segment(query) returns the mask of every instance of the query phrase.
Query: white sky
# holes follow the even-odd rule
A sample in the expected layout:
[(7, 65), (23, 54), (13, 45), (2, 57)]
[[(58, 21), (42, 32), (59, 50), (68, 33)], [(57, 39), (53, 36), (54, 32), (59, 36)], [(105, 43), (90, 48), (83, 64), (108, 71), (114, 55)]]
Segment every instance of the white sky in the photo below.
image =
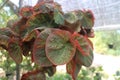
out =
[[(23, 0), (25, 1), (23, 5), (24, 7), (24, 5), (28, 5), (28, 4), (32, 6), (34, 6), (38, 0)], [(58, 2), (62, 5), (63, 11), (65, 11), (67, 10), (64, 10), (66, 5), (68, 2), (65, 2), (68, 0), (53, 0), (57, 2)], [(19, 4), (19, 0), (9, 0), (11, 1), (18, 6)], [(71, 1), (72, 3), (72, 0)], [(63, 5), (63, 3), (64, 3), (64, 4)], [(78, 7), (78, 6), (77, 5), (77, 7)]]
[[(28, 4), (34, 6), (36, 4), (37, 0), (23, 0), (25, 1), (24, 4), (27, 5)], [(19, 4), (19, 0), (9, 0), (11, 1), (15, 4), (18, 5)]]
[[(27, 2), (27, 3), (24, 2), (24, 4), (30, 4), (30, 5), (34, 6), (38, 0), (23, 0)], [(19, 4), (19, 0), (9, 0), (12, 1), (14, 4), (18, 5)], [(53, 0), (60, 3), (67, 1), (68, 0)]]
[[(66, 12), (72, 10), (76, 10), (80, 9), (78, 2), (80, 0), (74, 1), (76, 0), (69, 0), (69, 2), (68, 4), (68, 0), (53, 0), (56, 2), (60, 3), (64, 12)], [(38, 0), (24, 0), (23, 7), (25, 5), (29, 5), (34, 6)], [(19, 0), (11, 0), (14, 4), (18, 5), (19, 4)], [(71, 7), (71, 4), (75, 4), (73, 5)], [(86, 1), (88, 0), (83, 0)]]

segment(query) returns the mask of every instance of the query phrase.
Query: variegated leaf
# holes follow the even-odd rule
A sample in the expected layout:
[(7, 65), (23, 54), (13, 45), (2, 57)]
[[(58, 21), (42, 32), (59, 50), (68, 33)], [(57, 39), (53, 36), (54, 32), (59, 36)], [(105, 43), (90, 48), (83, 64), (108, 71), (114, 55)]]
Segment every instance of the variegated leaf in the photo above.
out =
[(89, 55), (82, 55), (82, 53), (81, 52), (77, 50), (76, 53), (76, 58), (75, 59), (78, 64), (81, 64), (87, 67), (88, 67), (92, 64), (93, 60), (93, 51), (91, 50), (89, 51)]
[(46, 29), (40, 33), (37, 37), (34, 43), (33, 49), (33, 53), (31, 54), (33, 54), (33, 58), (34, 62), (42, 67), (46, 67), (51, 66), (53, 65), (46, 56), (45, 49), (46, 40), (51, 32), (51, 29)]
[(51, 62), (56, 65), (60, 65), (68, 63), (73, 57), (75, 55), (76, 47), (70, 42), (70, 38), (71, 34), (70, 32), (63, 30), (58, 30), (60, 29), (56, 30), (51, 34), (50, 35), (47, 39), (46, 44), (46, 49), (45, 47), (46, 51), (46, 55)]
[(89, 39), (87, 37), (77, 34), (79, 33), (74, 33), (72, 36), (73, 39), (71, 40), (76, 46), (77, 47), (76, 54), (77, 55), (75, 59), (76, 59), (77, 63), (81, 63), (80, 64), (82, 63), (84, 66), (88, 66), (87, 67), (91, 65), (93, 60), (93, 46)]
[[(87, 29), (91, 29), (93, 27), (94, 23), (94, 19), (92, 18), (94, 18), (93, 14), (89, 11), (78, 11), (76, 14), (81, 23), (82, 27), (86, 28)], [(91, 18), (90, 16), (91, 14)]]
[(4, 35), (10, 37), (14, 36), (18, 36), (19, 35), (12, 30), (13, 29), (7, 28), (1, 28), (0, 31), (0, 35)]
[(40, 32), (36, 29), (33, 30), (25, 36), (24, 37), (22, 41), (24, 42), (28, 42), (31, 41), (31, 40), (36, 38)]
[(74, 59), (72, 60), (67, 64), (66, 63), (66, 67), (67, 73), (71, 75), (73, 80), (77, 80), (77, 77), (82, 65), (77, 63), (77, 61), (76, 63)]
[(32, 8), (32, 6), (24, 6), (26, 7), (22, 7), (20, 11), (20, 15), (25, 18), (29, 18), (33, 13)]
[(0, 47), (5, 48), (3, 49), (7, 49), (8, 48), (8, 44), (10, 39), (8, 36), (4, 35), (1, 35), (0, 33)]
[(15, 39), (11, 39), (8, 45), (8, 50), (9, 54), (14, 61), (19, 64), (20, 63), (21, 63), (23, 58), (22, 57), (22, 50), (20, 46), (19, 41), (17, 38), (13, 38)]
[(38, 13), (34, 15), (30, 17), (31, 18), (27, 21), (26, 25), (27, 27), (26, 28), (28, 32), (28, 33), (32, 31), (32, 30), (36, 28), (43, 27), (49, 28), (52, 27), (56, 27), (57, 25), (53, 20), (53, 15), (50, 15), (46, 13)]

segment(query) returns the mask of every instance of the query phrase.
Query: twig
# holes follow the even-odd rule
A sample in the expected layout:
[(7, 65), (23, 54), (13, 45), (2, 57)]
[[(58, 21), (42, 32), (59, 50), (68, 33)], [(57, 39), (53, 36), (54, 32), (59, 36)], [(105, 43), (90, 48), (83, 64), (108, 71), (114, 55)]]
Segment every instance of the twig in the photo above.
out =
[(0, 6), (0, 11), (2, 9), (9, 0), (7, 0), (2, 4), (4, 5)]

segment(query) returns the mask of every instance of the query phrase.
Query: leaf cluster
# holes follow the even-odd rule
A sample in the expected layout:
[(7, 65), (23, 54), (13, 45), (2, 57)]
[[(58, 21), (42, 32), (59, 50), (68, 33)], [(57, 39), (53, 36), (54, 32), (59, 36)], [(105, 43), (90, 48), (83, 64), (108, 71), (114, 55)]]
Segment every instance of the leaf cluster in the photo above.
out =
[(58, 3), (51, 3), (41, 2), (37, 4), (34, 7), (28, 6), (23, 7), (20, 11), (21, 19), (12, 24), (14, 25), (8, 24), (7, 26), (9, 27), (5, 28), (1, 28), (0, 31), (0, 47), (7, 50), (9, 54), (15, 62), (19, 64), (22, 62), (23, 56), (30, 57), (31, 57), (32, 61), (36, 63), (39, 67), (34, 71), (29, 72), (23, 75), (21, 79), (22, 80), (45, 80), (46, 78), (45, 74), (47, 73), (50, 76), (54, 75), (56, 71), (56, 66), (66, 64), (66, 68), (67, 72), (68, 73), (72, 76), (73, 80), (76, 80), (78, 74), (80, 70), (82, 65), (88, 67), (92, 64), (93, 58), (93, 47), (92, 42), (87, 38), (90, 37), (94, 37), (94, 33), (92, 28), (94, 24), (94, 17), (91, 11), (90, 10), (86, 10), (82, 11), (82, 10), (67, 12), (69, 13), (64, 13)]

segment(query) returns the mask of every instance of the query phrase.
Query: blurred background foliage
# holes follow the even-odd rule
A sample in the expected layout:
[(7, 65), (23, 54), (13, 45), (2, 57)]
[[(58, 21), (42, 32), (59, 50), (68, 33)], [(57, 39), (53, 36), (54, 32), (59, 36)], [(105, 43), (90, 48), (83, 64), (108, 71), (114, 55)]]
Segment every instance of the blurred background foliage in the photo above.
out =
[[(107, 80), (108, 76), (103, 70), (101, 66), (96, 66), (98, 67), (93, 67), (87, 68), (83, 67), (80, 72), (78, 76), (77, 80)], [(67, 74), (63, 73), (57, 73), (52, 77), (48, 77), (47, 80), (72, 80), (71, 76)]]
[(2, 27), (6, 27), (8, 21), (11, 20), (19, 18), (18, 17), (15, 13), (14, 15), (13, 9), (12, 11), (9, 6), (6, 6), (2, 7), (3, 3), (4, 5), (4, 0), (0, 0), (0, 7), (1, 5), (0, 10), (0, 29)]
[(119, 47), (120, 43), (120, 30), (113, 30), (107, 31), (108, 30), (104, 31), (95, 31), (95, 38), (91, 39), (93, 41), (94, 47), (95, 52), (98, 53), (108, 55), (112, 55), (116, 56), (120, 55), (120, 45)]
[[(8, 78), (8, 75), (13, 75), (16, 68), (16, 65), (13, 61), (9, 56), (5, 50), (2, 50), (2, 48), (0, 48), (0, 68), (4, 70), (5, 74), (5, 78), (0, 78), (0, 80), (8, 80), (9, 76)], [(8, 21), (12, 19), (16, 19), (17, 18), (16, 14), (12, 14), (14, 13), (9, 9), (10, 8), (6, 6), (2, 7), (2, 6), (4, 3), (4, 1), (2, 0), (0, 0), (0, 28), (6, 27)]]

